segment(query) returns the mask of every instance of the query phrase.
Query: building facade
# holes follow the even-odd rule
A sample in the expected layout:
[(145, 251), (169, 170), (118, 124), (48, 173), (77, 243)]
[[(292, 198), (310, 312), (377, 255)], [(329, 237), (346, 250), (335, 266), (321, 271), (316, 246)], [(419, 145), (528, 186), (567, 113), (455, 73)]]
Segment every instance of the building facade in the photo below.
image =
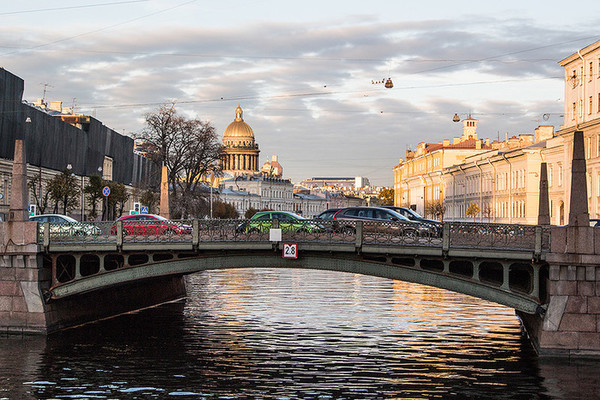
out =
[(428, 208), (437, 203), (442, 203), (445, 197), (444, 170), (448, 167), (462, 163), (468, 156), (481, 153), (493, 149), (488, 139), (484, 141), (477, 138), (477, 120), (470, 117), (463, 121), (463, 133), (461, 137), (455, 137), (451, 143), (449, 139), (438, 143), (419, 143), (415, 151), (407, 150), (405, 158), (400, 160), (399, 164), (394, 167), (394, 205), (399, 206), (409, 207), (424, 215), (427, 214)]
[[(508, 138), (504, 141), (469, 149), (458, 156), (446, 158), (446, 140), (437, 147), (421, 143), (414, 155), (407, 151), (407, 158), (394, 168), (395, 184), (395, 204), (409, 206), (422, 213), (426, 207), (426, 199), (436, 200), (437, 192), (445, 207), (444, 219), (489, 222), (535, 224), (538, 217), (540, 174), (542, 163), (547, 165), (550, 217), (551, 224), (562, 225), (567, 223), (570, 204), (571, 167), (573, 135), (576, 130), (583, 130), (586, 159), (587, 187), (581, 193), (587, 195), (590, 218), (600, 218), (600, 40), (580, 50), (558, 63), (564, 68), (564, 123), (556, 133), (552, 126), (539, 126), (533, 134), (522, 134)], [(479, 212), (466, 214), (473, 204)], [(461, 141), (465, 141), (466, 128)]]
[[(156, 181), (160, 179), (151, 163), (144, 157), (133, 153), (133, 138), (122, 135), (104, 125), (93, 117), (72, 114), (72, 110), (63, 110), (60, 102), (51, 102), (49, 107), (42, 102), (33, 105), (22, 100), (24, 81), (20, 78), (0, 67), (0, 217), (5, 217), (8, 212), (10, 202), (12, 163), (15, 139), (24, 139), (29, 178), (41, 178), (39, 185), (35, 189), (37, 193), (44, 192), (49, 181), (63, 170), (70, 170), (82, 187), (86, 186), (91, 175), (102, 175), (104, 179), (122, 183), (132, 191), (134, 185)], [(87, 205), (85, 197), (82, 196), (76, 209), (71, 215), (76, 218), (85, 218)], [(30, 203), (35, 204), (32, 188), (29, 194)], [(124, 208), (132, 207), (134, 201), (132, 198)]]

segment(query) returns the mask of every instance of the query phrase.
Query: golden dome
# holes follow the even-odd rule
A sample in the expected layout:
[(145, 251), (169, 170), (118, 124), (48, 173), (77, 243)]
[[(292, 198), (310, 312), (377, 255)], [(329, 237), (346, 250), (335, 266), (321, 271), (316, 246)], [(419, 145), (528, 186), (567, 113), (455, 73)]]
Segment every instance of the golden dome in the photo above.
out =
[(244, 138), (254, 140), (254, 133), (252, 129), (248, 124), (244, 122), (242, 116), (243, 112), (241, 107), (239, 105), (236, 109), (236, 117), (234, 121), (227, 126), (224, 133), (223, 140), (225, 141), (226, 138), (234, 138), (239, 139)]

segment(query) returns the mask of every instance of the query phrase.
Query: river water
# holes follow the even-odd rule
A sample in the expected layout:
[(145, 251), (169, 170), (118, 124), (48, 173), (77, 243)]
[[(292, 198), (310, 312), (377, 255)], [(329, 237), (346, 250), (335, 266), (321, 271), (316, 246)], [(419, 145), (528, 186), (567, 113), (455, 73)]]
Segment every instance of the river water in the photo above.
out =
[(522, 333), (513, 310), (477, 299), (429, 287), (358, 275), (324, 271), (283, 269), (238, 269), (204, 272), (188, 277), (188, 300), (58, 333), (47, 337), (0, 337), (0, 399), (419, 399), (439, 398), (508, 399), (600, 399), (600, 364), (540, 361)]

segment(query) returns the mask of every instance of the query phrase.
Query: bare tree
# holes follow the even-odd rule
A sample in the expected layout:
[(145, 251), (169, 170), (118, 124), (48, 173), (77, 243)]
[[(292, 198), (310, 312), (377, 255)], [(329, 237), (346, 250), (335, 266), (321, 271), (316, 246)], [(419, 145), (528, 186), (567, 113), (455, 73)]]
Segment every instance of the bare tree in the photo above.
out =
[(442, 201), (432, 201), (434, 202), (429, 202), (425, 208), (425, 212), (428, 216), (430, 215), (437, 219), (438, 219), (442, 221), (446, 210), (446, 207)]
[(201, 183), (210, 172), (217, 173), (219, 154), (221, 149), (215, 129), (208, 122), (204, 122), (198, 119), (188, 119), (178, 114), (174, 104), (161, 106), (156, 112), (146, 114), (146, 128), (135, 138), (143, 141), (142, 145), (149, 158), (159, 166), (166, 165), (168, 172), (169, 187), (172, 191), (171, 196), (171, 203), (177, 214), (186, 215), (194, 215), (202, 201), (194, 200), (194, 197), (202, 197), (206, 194), (199, 190)]
[(490, 222), (492, 217), (493, 217), (494, 212), (493, 208), (490, 203), (486, 203), (483, 205), (482, 214), (483, 216), (487, 218), (488, 222)]

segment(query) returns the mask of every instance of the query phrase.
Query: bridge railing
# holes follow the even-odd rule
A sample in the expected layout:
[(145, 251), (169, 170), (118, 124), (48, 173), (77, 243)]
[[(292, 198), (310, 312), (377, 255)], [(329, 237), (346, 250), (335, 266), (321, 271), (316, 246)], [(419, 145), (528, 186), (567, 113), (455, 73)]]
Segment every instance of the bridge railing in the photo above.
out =
[(130, 243), (188, 243), (193, 244), (221, 242), (270, 242), (269, 232), (273, 228), (281, 228), (283, 241), (354, 244), (358, 247), (365, 245), (394, 246), (421, 246), (447, 248), (485, 248), (494, 249), (536, 251), (540, 252), (549, 249), (550, 237), (550, 227), (524, 225), (459, 222), (449, 222), (442, 224), (419, 224), (403, 222), (339, 221), (309, 220), (300, 221), (272, 220), (265, 221), (230, 219), (197, 219), (163, 222), (158, 223), (142, 221), (127, 224), (120, 221), (95, 221), (72, 224), (60, 224), (48, 223), (38, 224), (38, 243), (45, 246), (67, 244), (95, 244), (112, 243), (119, 245)]
[(550, 230), (549, 226), (483, 223), (459, 222), (449, 222), (449, 247), (474, 248), (485, 248), (519, 250), (536, 250), (537, 247), (541, 250), (549, 250), (550, 242)]

